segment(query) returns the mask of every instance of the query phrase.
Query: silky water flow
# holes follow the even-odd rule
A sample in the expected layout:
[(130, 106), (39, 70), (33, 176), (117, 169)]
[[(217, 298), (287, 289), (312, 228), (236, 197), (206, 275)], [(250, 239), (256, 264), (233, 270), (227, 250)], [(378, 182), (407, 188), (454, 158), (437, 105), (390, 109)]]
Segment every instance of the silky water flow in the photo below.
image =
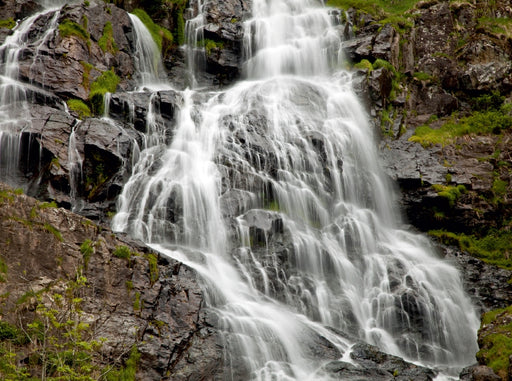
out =
[[(325, 360), (314, 354), (320, 337), (329, 341), (347, 361), (352, 344), (359, 339), (414, 362), (455, 372), (474, 361), (478, 320), (472, 304), (463, 291), (459, 273), (448, 263), (438, 257), (425, 237), (403, 230), (394, 202), (395, 195), (380, 166), (375, 141), (366, 116), (352, 90), (350, 73), (341, 69), (343, 58), (339, 31), (334, 17), (315, 1), (298, 0), (253, 1), (253, 18), (245, 22), (245, 80), (222, 92), (209, 93), (185, 90), (171, 145), (154, 144), (144, 150), (119, 200), (119, 213), (114, 217), (113, 228), (141, 239), (163, 253), (190, 265), (201, 275), (208, 306), (217, 316), (225, 350), (226, 379), (238, 379), (241, 366), (253, 380), (300, 380), (329, 378), (320, 370)], [(189, 41), (197, 40), (198, 15), (189, 26)]]
[[(226, 379), (282, 380), (311, 380), (330, 379), (322, 367), (327, 361), (317, 348), (325, 344), (346, 361), (350, 361), (350, 350), (355, 341), (363, 341), (414, 362), (456, 374), (460, 368), (473, 362), (477, 349), (476, 336), (479, 320), (469, 299), (464, 293), (458, 271), (437, 255), (425, 237), (404, 230), (393, 201), (396, 195), (379, 165), (376, 144), (365, 113), (351, 88), (351, 73), (342, 69), (343, 56), (336, 18), (316, 0), (253, 0), (252, 18), (244, 22), (244, 80), (223, 91), (187, 90), (180, 92), (181, 103), (175, 126), (167, 126), (151, 106), (157, 90), (169, 90), (172, 86), (163, 80), (160, 58), (138, 18), (131, 16), (137, 42), (135, 56), (139, 73), (138, 91), (151, 91), (146, 136), (135, 157), (132, 174), (120, 195), (112, 229), (140, 238), (159, 251), (194, 268), (201, 276), (207, 307), (216, 316), (224, 350)], [(18, 153), (26, 123), (20, 116), (28, 110), (27, 94), (34, 89), (18, 80), (17, 56), (25, 44), (43, 43), (46, 34), (28, 40), (29, 25), (49, 11), (48, 32), (56, 28), (57, 10), (46, 10), (21, 22), (0, 48), (2, 59), (0, 82), (0, 174), (3, 179), (19, 168)], [(204, 65), (198, 44), (204, 19), (200, 12), (187, 26), (191, 84), (195, 84), (193, 73)], [(81, 159), (70, 139), (69, 157), (80, 167)], [(61, 6), (62, 1), (46, 1), (46, 7)], [(190, 2), (201, 12), (203, 1)]]

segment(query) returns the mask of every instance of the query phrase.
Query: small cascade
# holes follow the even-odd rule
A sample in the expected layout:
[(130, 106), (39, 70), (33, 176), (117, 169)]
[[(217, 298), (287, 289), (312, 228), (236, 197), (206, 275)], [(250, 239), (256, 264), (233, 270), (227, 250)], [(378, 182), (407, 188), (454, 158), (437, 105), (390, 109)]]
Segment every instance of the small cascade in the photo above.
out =
[[(18, 58), (22, 51), (29, 45), (35, 49), (34, 63), (38, 60), (38, 54), (41, 47), (55, 30), (59, 13), (56, 7), (62, 3), (58, 1), (46, 1), (42, 3), (46, 8), (42, 11), (26, 19), (19, 23), (12, 34), (8, 36), (0, 47), (0, 55), (3, 59), (0, 65), (1, 74), (0, 79), (0, 177), (13, 186), (26, 187), (26, 182), (23, 177), (20, 166), (34, 166), (35, 157), (31, 156), (33, 139), (28, 132), (31, 126), (29, 117), (30, 112), (27, 100), (30, 93), (41, 92), (44, 96), (44, 91), (28, 84), (19, 81), (19, 69)], [(32, 25), (41, 16), (48, 16), (48, 28), (38, 33), (29, 33)]]
[(204, 34), (203, 29), (205, 22), (203, 11), (203, 0), (191, 0), (187, 12), (191, 15), (195, 15), (186, 21), (185, 30), (186, 44), (185, 48), (186, 52), (187, 64), (189, 75), (189, 87), (193, 88), (197, 87), (197, 73), (203, 71), (206, 66), (206, 60), (205, 47), (200, 45), (204, 38)]
[(159, 49), (150, 33), (140, 19), (135, 14), (129, 14), (135, 33), (135, 60), (138, 76), (138, 88), (141, 89), (145, 88), (156, 89), (170, 89), (171, 87), (167, 84), (166, 77), (163, 67), (161, 56)]
[(70, 190), (71, 210), (74, 212), (80, 212), (83, 207), (83, 201), (78, 196), (78, 185), (83, 183), (83, 159), (79, 152), (77, 145), (78, 145), (76, 137), (76, 130), (80, 127), (81, 121), (77, 120), (73, 127), (69, 137), (68, 150), (68, 162), (69, 180)]

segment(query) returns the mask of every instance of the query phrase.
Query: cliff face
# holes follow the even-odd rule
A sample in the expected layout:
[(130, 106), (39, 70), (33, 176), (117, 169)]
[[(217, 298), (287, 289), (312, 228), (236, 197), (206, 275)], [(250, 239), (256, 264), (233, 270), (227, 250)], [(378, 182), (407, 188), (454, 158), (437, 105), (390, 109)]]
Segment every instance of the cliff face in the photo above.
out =
[[(0, 185), (0, 255), (1, 271), (0, 294), (1, 337), (0, 348), (7, 363), (9, 354), (18, 353), (10, 362), (12, 366), (25, 367), (30, 375), (38, 377), (44, 372), (48, 375), (64, 363), (70, 367), (51, 374), (69, 377), (74, 373), (84, 376), (97, 377), (105, 372), (115, 375), (124, 365), (129, 357), (137, 359), (136, 379), (161, 379), (184, 380), (193, 375), (201, 378), (210, 378), (219, 368), (220, 352), (207, 314), (202, 309), (203, 298), (195, 273), (178, 262), (158, 256), (146, 247), (122, 237), (117, 237), (110, 231), (96, 225), (89, 220), (49, 203), (43, 203)], [(8, 378), (14, 375), (1, 368), (0, 374)], [(18, 336), (9, 336), (7, 332), (18, 332)], [(65, 357), (73, 353), (76, 359)]]
[[(208, 313), (202, 309), (202, 296), (194, 273), (183, 264), (157, 256), (146, 248), (101, 228), (88, 220), (42, 201), (55, 201), (61, 206), (78, 210), (83, 215), (108, 224), (107, 213), (115, 210), (115, 201), (131, 169), (131, 163), (143, 141), (150, 109), (157, 109), (168, 138), (172, 139), (177, 109), (183, 101), (179, 92), (132, 93), (135, 72), (133, 30), (126, 11), (112, 4), (94, 0), (64, 7), (57, 16), (55, 30), (40, 43), (43, 27), (52, 21), (50, 16), (35, 20), (28, 44), (19, 58), (20, 79), (35, 85), (27, 90), (30, 108), (20, 135), (21, 150), (15, 183), (40, 202), (1, 186), (0, 197), (0, 237), (2, 322), (29, 332), (30, 342), (7, 339), (23, 356), (18, 356), (35, 374), (50, 366), (57, 347), (41, 339), (41, 330), (61, 344), (68, 342), (65, 333), (78, 334), (78, 323), (87, 323), (78, 340), (92, 345), (87, 354), (94, 369), (90, 372), (117, 371), (139, 356), (136, 379), (211, 379), (219, 372), (222, 351)], [(419, 3), (403, 21), (390, 21), (351, 9), (332, 13), (348, 24), (339, 31), (346, 35), (345, 52), (354, 69), (354, 85), (366, 103), (377, 131), (382, 135), (383, 165), (402, 190), (402, 205), (409, 222), (420, 230), (445, 229), (435, 234), (445, 245), (440, 250), (461, 268), (467, 290), (482, 311), (507, 307), (512, 297), (511, 272), (508, 256), (511, 213), (512, 124), (506, 104), (510, 101), (512, 88), (512, 44), (510, 26), (512, 11), (506, 1), (498, 1), (482, 15), (482, 3), (430, 1)], [(242, 0), (220, 1), (205, 1), (204, 40), (213, 41), (205, 56), (199, 81), (210, 87), (225, 86), (242, 75), (242, 21), (249, 16), (250, 2)], [(168, 10), (152, 9), (160, 24), (178, 33), (179, 23), (194, 16), (196, 10), (183, 14), (183, 6), (174, 1)], [(111, 120), (100, 119), (103, 97), (94, 98), (92, 88), (111, 72), (117, 79), (109, 105)], [(5, 18), (22, 19), (40, 8), (35, 1), (0, 1), (0, 12)], [(486, 134), (449, 132), (440, 139), (421, 137), (416, 128), (422, 126), (424, 131), (441, 131), (447, 124), (491, 126)], [(185, 78), (184, 55), (176, 45), (165, 51), (165, 64), (172, 78)], [(358, 355), (364, 360), (374, 353), (366, 376), (379, 367), (374, 348), (363, 347)], [(361, 374), (331, 362), (329, 372), (340, 375)], [(493, 348), (486, 338), (497, 332), (490, 328), (482, 329), (481, 347)], [(87, 109), (75, 108), (67, 112), (64, 101), (81, 101)], [(476, 379), (483, 368), (467, 369), (464, 379)], [(131, 10), (141, 5), (136, 0), (115, 3)], [(70, 319), (76, 328), (55, 326), (53, 318), (60, 324)], [(478, 357), (481, 364), (490, 364), (490, 357), (483, 353)], [(9, 29), (0, 28), (0, 41), (12, 33)], [(506, 243), (482, 249), (487, 240)], [(72, 34), (57, 25), (74, 26)], [(30, 333), (31, 327), (40, 327), (39, 333)], [(37, 357), (43, 348), (47, 357)], [(105, 338), (101, 345), (92, 342)], [(132, 353), (134, 343), (139, 353)]]

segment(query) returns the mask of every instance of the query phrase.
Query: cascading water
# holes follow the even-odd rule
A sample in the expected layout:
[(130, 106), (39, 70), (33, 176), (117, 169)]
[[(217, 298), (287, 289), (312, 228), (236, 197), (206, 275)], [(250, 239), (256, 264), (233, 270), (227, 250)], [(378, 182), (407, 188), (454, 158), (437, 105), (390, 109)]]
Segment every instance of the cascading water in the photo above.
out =
[[(313, 0), (275, 1), (253, 0), (253, 19), (246, 21), (246, 71), (249, 79), (221, 93), (203, 94), (185, 90), (178, 125), (169, 147), (157, 140), (144, 151), (119, 200), (119, 211), (113, 221), (113, 228), (146, 241), (161, 252), (191, 265), (202, 275), (208, 305), (218, 316), (226, 350), (226, 364), (241, 364), (254, 380), (302, 380), (328, 377), (319, 370), (324, 360), (313, 351), (319, 336), (328, 340), (345, 355), (355, 339), (377, 345), (384, 351), (434, 367), (457, 369), (472, 362), (477, 349), (475, 333), (479, 322), (468, 298), (464, 295), (458, 273), (449, 264), (438, 258), (424, 237), (399, 229), (400, 221), (392, 202), (393, 191), (379, 166), (374, 141), (364, 113), (352, 91), (350, 74), (339, 70), (341, 55), (339, 34), (328, 11)], [(237, 374), (227, 372), (226, 379), (237, 379)]]
[[(45, 0), (40, 2), (43, 9), (39, 12), (19, 23), (12, 34), (8, 36), (0, 48), (0, 100), (0, 178), (14, 186), (27, 187), (20, 167), (21, 163), (29, 163), (36, 158), (22, 157), (22, 155), (29, 155), (32, 150), (30, 146), (33, 142), (33, 138), (30, 133), (23, 133), (31, 128), (30, 119), (26, 115), (30, 115), (29, 106), (27, 100), (30, 94), (39, 93), (45, 95), (45, 90), (19, 81), (19, 67), (18, 56), (28, 47), (34, 50), (33, 65), (39, 60), (40, 47), (45, 44), (56, 28), (59, 15), (58, 7), (64, 5), (65, 1), (59, 0)], [(47, 26), (42, 30), (35, 32), (30, 28), (40, 17), (47, 17)]]

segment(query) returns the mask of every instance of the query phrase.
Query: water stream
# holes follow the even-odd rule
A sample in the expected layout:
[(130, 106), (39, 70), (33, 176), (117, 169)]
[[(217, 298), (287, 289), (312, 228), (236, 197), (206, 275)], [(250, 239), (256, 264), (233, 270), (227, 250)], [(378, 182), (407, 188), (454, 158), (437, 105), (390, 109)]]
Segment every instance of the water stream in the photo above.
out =
[[(394, 189), (383, 174), (367, 118), (351, 88), (351, 74), (340, 69), (343, 55), (335, 18), (316, 1), (299, 0), (253, 1), (253, 18), (245, 22), (245, 70), (247, 79), (222, 92), (200, 93), (186, 89), (171, 145), (155, 140), (144, 149), (120, 198), (113, 228), (139, 238), (164, 253), (194, 267), (202, 276), (208, 307), (217, 314), (226, 352), (226, 363), (232, 365), (225, 379), (237, 379), (240, 366), (255, 380), (302, 380), (327, 378), (320, 369), (325, 359), (314, 352), (320, 337), (329, 341), (345, 357), (354, 341), (361, 340), (412, 361), (443, 369), (457, 369), (472, 362), (477, 349), (475, 333), (480, 321), (463, 290), (458, 272), (436, 254), (425, 237), (403, 230), (396, 210)], [(197, 40), (200, 15), (189, 26), (189, 41)]]
[[(180, 92), (181, 100), (176, 126), (166, 126), (153, 107), (157, 91), (173, 89), (162, 78), (163, 69), (157, 49), (140, 20), (131, 15), (137, 43), (135, 55), (139, 76), (137, 91), (153, 91), (149, 102), (146, 134), (133, 165), (133, 172), (118, 200), (118, 212), (113, 220), (113, 229), (143, 240), (164, 254), (188, 264), (200, 274), (208, 308), (216, 315), (225, 353), (225, 379), (275, 380), (313, 380), (330, 379), (321, 367), (327, 362), (322, 347), (335, 357), (350, 361), (350, 349), (357, 340), (376, 345), (383, 351), (454, 374), (474, 360), (479, 319), (463, 290), (459, 273), (438, 255), (425, 237), (404, 230), (394, 200), (397, 195), (379, 165), (375, 139), (365, 113), (353, 91), (351, 73), (344, 70), (338, 21), (318, 0), (253, 0), (253, 17), (245, 22), (244, 71), (246, 79), (221, 92), (190, 89)], [(0, 177), (4, 179), (17, 171), (22, 133), (26, 126), (28, 84), (18, 82), (17, 56), (27, 43), (36, 45), (47, 37), (44, 33), (28, 41), (28, 28), (41, 13), (23, 21), (0, 48), (2, 60), (0, 82)], [(199, 50), (204, 21), (202, 0), (189, 3), (200, 13), (187, 24), (191, 84), (204, 56)], [(74, 140), (79, 123), (71, 130), (68, 154), (72, 184), (79, 183), (82, 161)], [(62, 5), (63, 1), (45, 1), (49, 7)]]

